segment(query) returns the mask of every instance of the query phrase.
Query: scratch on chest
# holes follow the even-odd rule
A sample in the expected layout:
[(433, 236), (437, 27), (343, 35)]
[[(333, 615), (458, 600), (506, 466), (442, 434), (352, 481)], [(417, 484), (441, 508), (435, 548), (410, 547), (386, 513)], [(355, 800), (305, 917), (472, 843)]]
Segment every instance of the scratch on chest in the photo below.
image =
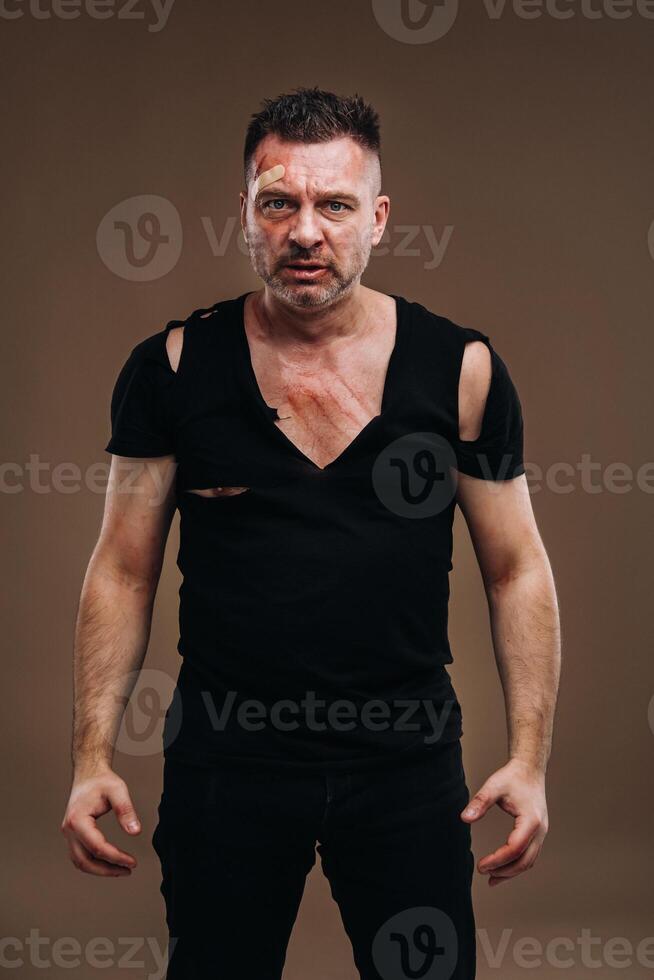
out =
[(278, 408), (279, 417), (283, 421), (289, 420), (295, 421), (304, 428), (316, 427), (321, 431), (333, 429), (340, 433), (346, 433), (368, 421), (372, 413), (368, 399), (341, 379), (332, 389), (323, 387), (319, 389), (305, 384), (297, 384), (285, 387), (282, 402)]

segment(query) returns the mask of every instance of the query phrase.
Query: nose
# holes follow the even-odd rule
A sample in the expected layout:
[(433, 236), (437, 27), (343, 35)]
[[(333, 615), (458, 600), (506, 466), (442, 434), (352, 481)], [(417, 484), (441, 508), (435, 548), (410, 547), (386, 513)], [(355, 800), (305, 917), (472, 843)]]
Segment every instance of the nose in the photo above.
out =
[(302, 207), (298, 210), (292, 227), (289, 233), (289, 240), (300, 248), (308, 250), (322, 243), (323, 237), (319, 224), (311, 204)]

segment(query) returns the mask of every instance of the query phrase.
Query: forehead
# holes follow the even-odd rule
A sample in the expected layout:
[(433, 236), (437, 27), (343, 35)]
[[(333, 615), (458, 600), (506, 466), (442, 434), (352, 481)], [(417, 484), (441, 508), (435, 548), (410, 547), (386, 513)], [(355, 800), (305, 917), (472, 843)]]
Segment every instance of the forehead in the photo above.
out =
[(278, 164), (282, 164), (285, 169), (285, 177), (273, 186), (296, 190), (305, 189), (309, 191), (325, 187), (360, 185), (370, 180), (373, 155), (348, 136), (324, 142), (306, 143), (284, 141), (275, 135), (268, 135), (257, 147), (253, 155), (254, 177)]

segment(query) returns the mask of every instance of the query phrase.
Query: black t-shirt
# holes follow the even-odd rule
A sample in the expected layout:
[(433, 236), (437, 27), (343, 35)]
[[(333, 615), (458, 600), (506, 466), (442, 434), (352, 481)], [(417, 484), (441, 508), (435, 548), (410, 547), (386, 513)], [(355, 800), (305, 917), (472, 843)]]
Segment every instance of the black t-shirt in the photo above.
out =
[[(135, 345), (118, 376), (111, 401), (112, 436), (105, 450), (118, 455), (143, 458), (176, 455), (176, 500), (180, 515), (180, 544), (177, 561), (181, 573), (178, 650), (183, 658), (174, 697), (165, 716), (164, 753), (196, 763), (229, 762), (327, 768), (361, 768), (401, 759), (462, 736), (461, 710), (446, 667), (453, 659), (448, 640), (447, 623), (457, 472), (483, 479), (506, 480), (524, 473), (522, 412), (518, 395), (505, 364), (485, 334), (429, 312), (423, 305), (396, 296), (397, 332), (386, 375), (381, 410), (334, 461), (321, 469), (299, 450), (276, 425), (276, 408), (265, 403), (256, 380), (243, 324), (244, 294), (174, 322)], [(464, 347), (470, 340), (483, 340), (491, 351), (492, 379), (479, 439), (465, 442), (458, 436), (458, 386)], [(165, 347), (168, 329), (185, 324), (178, 372), (172, 370)], [(249, 488), (236, 495), (206, 497), (188, 491), (220, 486)]]

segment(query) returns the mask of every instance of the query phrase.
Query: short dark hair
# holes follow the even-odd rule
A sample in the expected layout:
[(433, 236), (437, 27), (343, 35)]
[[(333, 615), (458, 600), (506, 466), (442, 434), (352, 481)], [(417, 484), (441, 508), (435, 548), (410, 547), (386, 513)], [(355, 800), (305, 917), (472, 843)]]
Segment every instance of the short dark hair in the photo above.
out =
[(350, 136), (363, 147), (376, 153), (381, 163), (380, 121), (377, 112), (358, 95), (342, 96), (316, 88), (299, 88), (271, 99), (264, 99), (260, 111), (253, 114), (247, 129), (244, 150), (244, 170), (246, 182), (253, 154), (259, 143), (269, 134), (274, 134), (283, 140), (307, 143), (324, 142), (344, 136)]

